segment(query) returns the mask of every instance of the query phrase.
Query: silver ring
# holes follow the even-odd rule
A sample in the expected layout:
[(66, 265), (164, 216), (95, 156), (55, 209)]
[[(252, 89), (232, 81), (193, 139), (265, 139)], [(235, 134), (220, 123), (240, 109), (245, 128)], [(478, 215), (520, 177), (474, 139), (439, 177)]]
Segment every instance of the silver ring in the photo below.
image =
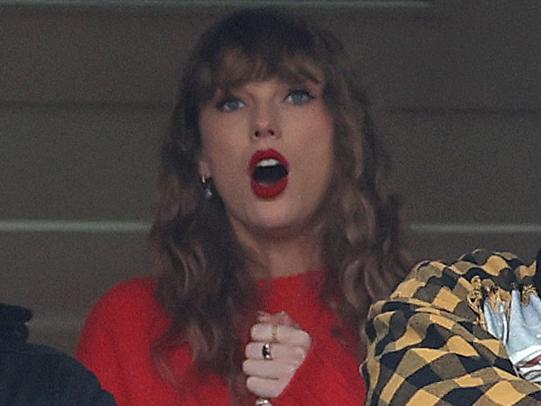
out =
[(273, 406), (271, 402), (267, 399), (263, 398), (258, 398), (255, 402), (255, 406)]
[(264, 360), (272, 360), (273, 358), (271, 352), (271, 343), (264, 343), (261, 350), (262, 356)]

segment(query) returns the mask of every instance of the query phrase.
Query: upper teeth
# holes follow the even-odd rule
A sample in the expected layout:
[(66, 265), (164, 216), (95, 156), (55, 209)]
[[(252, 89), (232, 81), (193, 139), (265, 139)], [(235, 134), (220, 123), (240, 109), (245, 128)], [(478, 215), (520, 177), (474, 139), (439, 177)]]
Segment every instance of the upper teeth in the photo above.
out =
[(259, 167), (267, 167), (279, 165), (280, 163), (278, 160), (271, 158), (267, 159), (264, 159), (258, 162), (257, 165)]

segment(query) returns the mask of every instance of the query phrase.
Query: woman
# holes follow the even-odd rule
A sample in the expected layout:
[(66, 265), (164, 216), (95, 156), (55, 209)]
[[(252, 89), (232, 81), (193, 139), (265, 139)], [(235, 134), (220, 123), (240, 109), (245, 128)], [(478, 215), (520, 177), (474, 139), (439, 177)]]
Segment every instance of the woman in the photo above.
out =
[(401, 277), (405, 260), (397, 240), (398, 220), (396, 199), (382, 190), (382, 157), (367, 116), (367, 107), (342, 46), (332, 35), (304, 22), (271, 10), (247, 10), (233, 14), (204, 33), (185, 68), (178, 101), (172, 120), (172, 128), (162, 150), (161, 201), (151, 234), (159, 255), (159, 276), (127, 282), (112, 290), (95, 307), (82, 334), (77, 356), (96, 374), (121, 405), (176, 404), (224, 405), (229, 404), (362, 404), (366, 393), (357, 367), (364, 354), (358, 333), (371, 302), (387, 294)]

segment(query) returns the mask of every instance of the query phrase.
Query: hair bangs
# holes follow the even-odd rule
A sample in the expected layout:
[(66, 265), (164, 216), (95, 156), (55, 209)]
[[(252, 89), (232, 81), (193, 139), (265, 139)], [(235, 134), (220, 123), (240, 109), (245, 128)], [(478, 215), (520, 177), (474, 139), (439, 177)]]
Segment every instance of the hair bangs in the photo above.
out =
[(323, 67), (327, 59), (326, 44), (322, 43), (321, 38), (302, 21), (294, 17), (271, 11), (254, 10), (237, 15), (220, 23), (203, 38), (199, 45), (199, 54), (202, 64), (199, 68), (198, 76), (200, 103), (203, 103), (213, 97), (217, 90), (226, 90), (239, 87), (249, 82), (265, 80), (276, 77), (288, 83), (303, 83), (309, 80), (318, 83), (324, 81)]
[(212, 67), (210, 71), (210, 77), (207, 81), (209, 87), (203, 92), (209, 99), (219, 90), (226, 90), (240, 87), (250, 82), (255, 82), (267, 80), (273, 78), (277, 78), (287, 83), (294, 84), (299, 84), (308, 81), (319, 83), (323, 81), (322, 73), (315, 63), (303, 56), (298, 55), (292, 56), (282, 56), (279, 58), (269, 58), (265, 55), (248, 56), (239, 50), (232, 50), (221, 60), (219, 65)]

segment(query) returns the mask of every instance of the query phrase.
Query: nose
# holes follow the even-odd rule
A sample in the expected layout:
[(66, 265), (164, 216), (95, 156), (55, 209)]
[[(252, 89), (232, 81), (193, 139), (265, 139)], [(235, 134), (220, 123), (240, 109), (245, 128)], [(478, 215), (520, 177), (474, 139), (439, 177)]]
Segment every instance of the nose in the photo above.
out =
[(263, 126), (255, 129), (254, 134), (253, 134), (255, 138), (261, 138), (267, 136), (275, 137), (274, 136), (278, 133), (270, 126)]
[(261, 107), (257, 109), (256, 114), (254, 118), (254, 125), (252, 133), (252, 138), (257, 139), (268, 137), (279, 137), (280, 133), (277, 114), (272, 108), (266, 107)]

